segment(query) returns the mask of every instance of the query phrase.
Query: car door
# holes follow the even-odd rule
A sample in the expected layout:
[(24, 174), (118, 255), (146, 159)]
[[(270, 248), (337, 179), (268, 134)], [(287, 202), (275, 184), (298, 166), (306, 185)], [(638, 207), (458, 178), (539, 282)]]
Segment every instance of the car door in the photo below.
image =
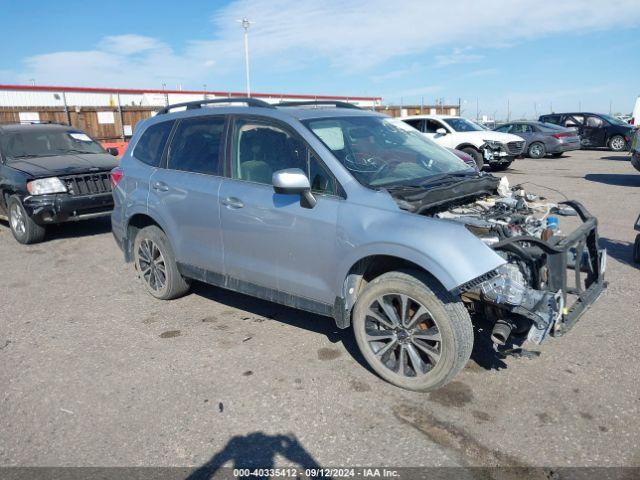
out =
[(587, 115), (585, 121), (582, 133), (582, 139), (583, 145), (593, 147), (599, 147), (606, 146), (606, 133), (604, 120), (597, 116), (593, 115)]
[(225, 115), (208, 115), (181, 119), (173, 132), (167, 152), (165, 164), (154, 172), (150, 179), (149, 210), (152, 216), (161, 219), (181, 268), (191, 270), (195, 268), (223, 274), (223, 253), (220, 226), (220, 207), (218, 195), (222, 180), (226, 123)]
[[(237, 289), (256, 294), (256, 288), (262, 292), (277, 291), (329, 305), (334, 303), (334, 262), (336, 251), (336, 234), (338, 210), (342, 201), (336, 181), (317, 156), (295, 132), (285, 125), (267, 117), (236, 117), (233, 125), (229, 150), (229, 174), (220, 188), (221, 216), (225, 257), (225, 272), (230, 282), (236, 282)], [(299, 195), (276, 194), (272, 186), (273, 172), (287, 168), (300, 168), (308, 174), (317, 203), (313, 208), (302, 208)]]

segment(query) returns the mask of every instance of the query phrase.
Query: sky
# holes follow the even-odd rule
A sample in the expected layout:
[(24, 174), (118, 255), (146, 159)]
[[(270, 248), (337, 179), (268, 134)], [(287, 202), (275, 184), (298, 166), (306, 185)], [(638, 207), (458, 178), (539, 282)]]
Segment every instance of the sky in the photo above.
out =
[(640, 0), (360, 0), (334, 0), (130, 1), (28, 1), (0, 0), (3, 36), (0, 46), (0, 83), (112, 87), (173, 88), (236, 91), (245, 89), (242, 28), (237, 20), (247, 16), (253, 23), (249, 31), (251, 86), (254, 92), (292, 93), (382, 97), (385, 104), (462, 103), (463, 116), (531, 117), (552, 111), (575, 110), (630, 113), (640, 90)]

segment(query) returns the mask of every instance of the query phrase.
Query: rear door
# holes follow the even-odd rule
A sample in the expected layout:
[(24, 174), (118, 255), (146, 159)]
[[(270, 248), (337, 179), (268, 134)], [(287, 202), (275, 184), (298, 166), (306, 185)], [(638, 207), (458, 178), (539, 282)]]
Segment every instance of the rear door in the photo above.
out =
[(210, 115), (193, 117), (180, 120), (173, 133), (166, 155), (166, 164), (154, 172), (150, 180), (149, 209), (151, 214), (162, 219), (164, 227), (174, 249), (176, 257), (182, 268), (190, 268), (195, 267), (219, 273), (223, 272), (223, 256), (218, 195), (222, 180), (221, 176), (224, 163), (224, 142), (227, 118), (223, 115)]
[(604, 120), (598, 116), (592, 115), (587, 115), (585, 121), (582, 133), (582, 144), (586, 146), (595, 147), (601, 147), (606, 146), (606, 124)]
[[(221, 217), (225, 252), (225, 273), (238, 284), (238, 289), (255, 293), (252, 289), (259, 288), (274, 290), (329, 305), (334, 303), (334, 266), (338, 210), (343, 200), (338, 194), (338, 186), (335, 179), (302, 138), (287, 126), (271, 119), (247, 116), (237, 118), (232, 129), (230, 147), (230, 178), (225, 179), (220, 190)], [(317, 203), (314, 208), (303, 208), (300, 204), (300, 195), (275, 194), (272, 184), (272, 173), (285, 168), (300, 168), (308, 175)]]

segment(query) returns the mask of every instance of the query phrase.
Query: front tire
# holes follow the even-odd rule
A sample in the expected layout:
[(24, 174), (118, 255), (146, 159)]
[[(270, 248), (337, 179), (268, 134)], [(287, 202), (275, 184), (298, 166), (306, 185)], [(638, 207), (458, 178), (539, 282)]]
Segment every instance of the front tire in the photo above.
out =
[(546, 156), (546, 148), (544, 144), (540, 142), (533, 142), (528, 149), (528, 156), (534, 159), (538, 159), (542, 158)]
[(360, 350), (370, 366), (382, 378), (399, 387), (416, 391), (428, 391), (436, 389), (451, 381), (465, 365), (470, 357), (473, 345), (473, 329), (469, 315), (465, 307), (430, 276), (416, 271), (393, 271), (381, 275), (366, 285), (358, 298), (353, 311), (352, 321), (355, 337)]
[(483, 171), (482, 170), (484, 166), (484, 161), (483, 154), (479, 151), (474, 148), (470, 147), (466, 147), (459, 150), (469, 155), (473, 158), (476, 163), (477, 167), (479, 171)]
[(189, 284), (178, 270), (176, 260), (166, 235), (159, 227), (153, 225), (141, 229), (135, 237), (134, 246), (134, 264), (140, 278), (148, 293), (156, 298), (164, 300), (174, 299), (183, 296), (189, 289)]
[(625, 150), (626, 150), (626, 142), (623, 136), (619, 135), (614, 135), (609, 141), (609, 147), (612, 151), (617, 152), (621, 152)]
[(32, 244), (40, 242), (44, 239), (46, 232), (45, 227), (37, 224), (28, 215), (21, 202), (17, 196), (13, 196), (9, 198), (8, 207), (8, 217), (11, 230), (14, 237), (20, 244)]

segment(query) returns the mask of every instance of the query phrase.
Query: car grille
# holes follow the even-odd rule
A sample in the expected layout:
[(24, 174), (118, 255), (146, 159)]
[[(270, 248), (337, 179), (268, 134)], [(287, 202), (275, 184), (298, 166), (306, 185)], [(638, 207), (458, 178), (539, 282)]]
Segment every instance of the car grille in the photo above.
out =
[(60, 177), (61, 180), (65, 185), (69, 194), (75, 196), (99, 194), (111, 192), (111, 186), (109, 172), (98, 172), (92, 173)]
[(512, 155), (518, 155), (522, 153), (524, 149), (525, 143), (524, 141), (516, 141), (512, 142), (508, 142), (506, 145), (506, 149), (508, 153)]

